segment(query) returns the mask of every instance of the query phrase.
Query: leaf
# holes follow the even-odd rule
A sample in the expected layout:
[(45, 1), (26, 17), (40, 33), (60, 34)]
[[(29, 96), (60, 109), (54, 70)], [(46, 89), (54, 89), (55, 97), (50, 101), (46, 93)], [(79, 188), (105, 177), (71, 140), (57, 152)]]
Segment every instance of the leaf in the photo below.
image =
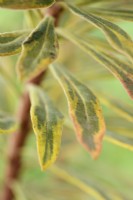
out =
[(66, 70), (60, 66), (57, 66), (57, 64), (54, 64), (51, 68), (55, 76), (59, 81), (65, 93), (68, 100), (69, 108), (70, 115), (72, 119), (77, 135), (77, 137), (79, 141), (91, 154), (93, 158), (97, 158), (101, 150), (102, 143), (102, 139), (105, 131), (105, 126), (104, 121), (98, 99), (95, 96), (87, 87), (78, 81)]
[(133, 138), (125, 137), (127, 136), (122, 135), (109, 131), (107, 131), (107, 137), (106, 135), (105, 140), (109, 141), (110, 142), (123, 148), (125, 148), (131, 151), (133, 151)]
[(3, 112), (0, 112), (0, 134), (6, 134), (11, 133), (17, 130), (18, 126), (15, 119), (14, 118), (9, 116)]
[(39, 159), (42, 170), (44, 170), (48, 168), (56, 159), (59, 152), (60, 145), (61, 141), (62, 128), (63, 124), (63, 117), (61, 113), (56, 109), (51, 101), (48, 97), (41, 89), (36, 86), (30, 86), (29, 89), (30, 93), (31, 105), (31, 111), (30, 109), (31, 118), (33, 129), (36, 135), (37, 144), (38, 152)]
[(45, 7), (49, 6), (55, 2), (55, 0), (29, 0), (31, 1), (27, 0), (20, 0), (22, 1), (14, 0), (0, 0), (0, 7), (4, 8), (17, 9), (33, 9)]
[[(111, 115), (106, 116), (106, 123), (108, 130), (115, 132), (117, 134), (124, 135), (122, 136), (128, 137), (133, 139), (133, 136), (132, 132), (133, 128), (133, 123), (130, 122), (132, 121), (127, 121), (127, 119), (122, 116), (118, 116), (118, 114), (117, 112), (114, 116), (114, 112), (110, 112), (113, 114)], [(112, 125), (113, 123), (113, 127)]]
[(68, 39), (77, 45), (83, 50), (90, 55), (100, 63), (104, 66), (117, 78), (118, 78), (125, 88), (129, 95), (133, 98), (133, 68), (129, 66), (129, 64), (123, 62), (117, 58), (114, 58), (116, 57), (110, 55), (99, 48), (98, 48), (96, 44), (94, 46), (94, 41), (91, 45), (91, 41), (90, 43), (88, 43), (81, 38), (69, 32), (67, 32), (61, 29), (58, 29), (58, 33), (64, 37)]
[[(114, 3), (117, 8), (119, 5), (119, 7), (124, 5), (125, 7), (125, 3), (128, 7), (130, 4), (130, 7), (128, 8), (130, 8), (132, 4), (132, 0), (128, 0), (128, 4), (127, 2), (124, 1), (126, 0), (117, 0), (119, 1), (113, 0), (81, 0), (81, 2), (77, 5), (81, 6), (85, 6), (89, 5), (90, 6), (89, 4), (93, 4), (100, 3), (105, 6), (107, 6), (105, 5), (109, 6), (113, 8), (112, 6), (114, 6)], [(74, 6), (75, 4), (77, 2), (74, 2)], [(76, 1), (78, 0), (74, 0)]]
[(51, 168), (50, 171), (58, 177), (72, 185), (76, 187), (80, 190), (87, 194), (88, 195), (90, 196), (88, 197), (93, 197), (90, 199), (105, 200), (103, 193), (101, 191), (97, 190), (97, 184), (95, 187), (94, 184), (88, 184), (84, 182), (78, 178), (73, 176), (73, 175), (70, 174), (66, 171), (62, 169), (57, 167), (58, 166), (55, 166)]
[(120, 19), (128, 21), (133, 21), (133, 11), (131, 10), (126, 10), (118, 9), (120, 10), (116, 9), (115, 10), (111, 9), (106, 9), (108, 8), (104, 9), (100, 8), (96, 8), (94, 9), (90, 9), (88, 10), (87, 8), (87, 12), (98, 15), (106, 17), (108, 17), (112, 18), (116, 20), (116, 19)]
[(129, 58), (133, 63), (133, 50), (132, 52), (133, 47), (133, 43), (129, 35), (122, 29), (118, 26), (107, 20), (93, 14), (87, 13), (84, 11), (72, 5), (68, 4), (67, 5), (72, 12), (82, 18), (88, 22), (92, 24), (104, 32), (105, 35), (111, 46), (120, 52), (124, 54), (129, 57)]
[(25, 12), (26, 25), (28, 25), (28, 27), (33, 28), (35, 28), (42, 19), (43, 18), (43, 14), (41, 13), (39, 9), (35, 10), (29, 10)]
[(20, 52), (21, 50), (21, 46), (26, 37), (27, 37), (28, 33), (29, 32), (23, 31), (17, 31), (15, 32), (5, 33), (1, 33), (0, 36), (0, 56), (4, 56), (16, 54)]
[(24, 42), (22, 48), (22, 53), (19, 60), (17, 65), (18, 71), (19, 76), (21, 80), (28, 80), (34, 78), (47, 68), (49, 64), (53, 62), (56, 58), (58, 53), (58, 47), (57, 38), (54, 31), (54, 22), (52, 17), (48, 17), (41, 21), (41, 22), (36, 28)]
[(127, 104), (126, 106), (125, 102), (123, 102), (119, 100), (119, 101), (115, 99), (110, 97), (109, 96), (109, 99), (107, 95), (104, 95), (100, 92), (98, 92), (98, 95), (102, 103), (109, 108), (117, 113), (118, 115), (126, 120), (130, 121), (128, 122), (133, 122), (133, 107)]

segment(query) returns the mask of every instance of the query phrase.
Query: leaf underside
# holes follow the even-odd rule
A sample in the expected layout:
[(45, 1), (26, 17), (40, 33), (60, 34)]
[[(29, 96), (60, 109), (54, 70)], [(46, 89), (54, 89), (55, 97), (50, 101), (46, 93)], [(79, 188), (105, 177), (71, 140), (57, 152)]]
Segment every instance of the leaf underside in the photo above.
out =
[(61, 113), (55, 108), (53, 104), (49, 98), (39, 87), (30, 85), (29, 87), (31, 103), (31, 109), (30, 111), (32, 124), (34, 132), (35, 132), (37, 144), (38, 154), (39, 159), (42, 170), (44, 170), (48, 168), (56, 159), (58, 155), (61, 141), (62, 130), (63, 122), (63, 117)]
[(65, 93), (68, 100), (69, 108), (70, 115), (74, 125), (77, 135), (77, 137), (79, 141), (91, 154), (93, 158), (97, 158), (101, 150), (102, 144), (102, 139), (105, 132), (105, 126), (104, 121), (98, 99), (96, 97), (87, 87), (78, 81), (66, 70), (61, 66), (57, 64), (52, 64), (51, 69), (53, 73), (61, 85)]

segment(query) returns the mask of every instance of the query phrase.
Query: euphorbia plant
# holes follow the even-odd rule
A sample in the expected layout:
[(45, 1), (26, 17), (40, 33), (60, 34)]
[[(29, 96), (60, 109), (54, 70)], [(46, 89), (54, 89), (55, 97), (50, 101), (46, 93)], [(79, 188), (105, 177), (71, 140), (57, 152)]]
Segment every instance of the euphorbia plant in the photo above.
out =
[[(99, 63), (105, 67), (122, 83), (131, 99), (133, 95), (133, 70), (132, 66), (133, 60), (133, 43), (131, 38), (125, 31), (115, 24), (119, 19), (133, 21), (133, 11), (123, 8), (125, 5), (123, 0), (109, 2), (105, 0), (89, 1), (82, 0), (70, 2), (66, 0), (62, 1), (46, 0), (31, 1), (23, 0), (19, 2), (16, 0), (10, 1), (4, 0), (0, 2), (0, 7), (4, 8), (22, 10), (28, 15), (30, 24), (27, 29), (6, 33), (0, 33), (0, 56), (8, 56), (20, 53), (16, 65), (17, 75), (25, 90), (18, 108), (18, 115), (17, 120), (1, 112), (0, 123), (0, 133), (16, 132), (11, 139), (13, 141), (12, 150), (9, 154), (9, 165), (7, 171), (7, 182), (6, 180), (3, 200), (9, 200), (13, 198), (13, 194), (10, 185), (19, 175), (21, 155), (21, 148), (24, 144), (27, 136), (31, 129), (30, 120), (36, 137), (38, 154), (39, 160), (42, 170), (46, 170), (56, 159), (58, 155), (60, 146), (63, 124), (65, 120), (62, 113), (58, 109), (44, 89), (40, 85), (43, 79), (44, 83), (48, 72), (51, 71), (56, 80), (61, 86), (64, 92), (68, 102), (68, 107), (70, 115), (78, 140), (83, 146), (90, 153), (93, 158), (97, 158), (101, 152), (102, 144), (102, 140), (105, 133), (105, 124), (99, 100), (100, 93), (96, 95), (89, 87), (77, 80), (76, 75), (72, 74), (71, 69), (66, 69), (60, 58), (60, 42), (63, 38), (71, 42), (81, 49)], [(108, 136), (115, 142), (133, 146), (127, 142), (124, 136), (118, 136), (108, 132)], [(126, 112), (112, 100), (109, 104), (105, 99), (105, 104), (114, 106), (116, 111), (122, 110), (122, 113)], [(103, 32), (105, 38), (101, 39), (91, 34), (97, 29)], [(117, 9), (112, 9), (116, 6)]]

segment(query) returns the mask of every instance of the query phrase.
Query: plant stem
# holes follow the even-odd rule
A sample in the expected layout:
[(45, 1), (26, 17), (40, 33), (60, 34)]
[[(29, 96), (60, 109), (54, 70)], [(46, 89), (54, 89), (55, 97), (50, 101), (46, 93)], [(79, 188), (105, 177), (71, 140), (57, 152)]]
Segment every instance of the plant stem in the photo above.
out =
[[(19, 109), (18, 114), (18, 119), (20, 123), (20, 127), (18, 131), (11, 135), (9, 142), (8, 155), (8, 161), (5, 178), (5, 184), (3, 194), (3, 200), (10, 200), (14, 199), (12, 188), (14, 180), (15, 180), (19, 177), (22, 164), (21, 157), (22, 152), (22, 148), (24, 145), (28, 135), (30, 131), (30, 117), (29, 113), (30, 109), (30, 102), (29, 95), (27, 91), (25, 91), (20, 101)], [(46, 71), (42, 73), (37, 77), (35, 79), (30, 82), (37, 85), (39, 85)]]
[[(2, 198), (2, 200), (13, 200), (14, 198), (13, 189), (12, 187), (14, 182), (19, 178), (22, 165), (22, 149), (25, 144), (27, 138), (30, 131), (30, 113), (29, 115), (30, 109), (30, 102), (29, 95), (27, 91), (26, 90), (21, 99), (19, 108), (18, 113), (18, 118), (20, 123), (20, 127), (18, 131), (15, 133), (11, 135), (9, 142), (8, 155), (7, 156), (8, 162), (5, 177), (5, 183)], [(51, 7), (47, 9), (45, 13), (54, 17), (55, 19), (55, 26), (57, 26), (59, 19), (60, 14), (62, 11), (62, 7), (61, 7), (57, 4), (56, 4)], [(36, 85), (40, 85), (42, 79), (46, 73), (46, 71), (45, 71), (42, 73), (30, 82), (31, 83)]]

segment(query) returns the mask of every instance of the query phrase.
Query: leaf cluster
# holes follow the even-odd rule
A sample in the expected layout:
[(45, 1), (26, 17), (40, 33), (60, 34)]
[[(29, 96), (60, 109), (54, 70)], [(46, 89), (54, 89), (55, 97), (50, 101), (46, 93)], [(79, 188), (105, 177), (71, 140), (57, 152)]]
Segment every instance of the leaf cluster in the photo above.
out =
[[(75, 129), (76, 135), (78, 140), (83, 146), (90, 153), (93, 158), (97, 158), (101, 152), (103, 136), (105, 135), (105, 139), (115, 144), (119, 145), (133, 151), (132, 128), (131, 123), (133, 119), (132, 105), (127, 105), (109, 96), (105, 96), (102, 92), (97, 90), (93, 85), (89, 88), (87, 83), (91, 78), (96, 79), (96, 70), (94, 65), (91, 69), (93, 76), (89, 76), (86, 72), (85, 65), (90, 66), (82, 62), (83, 67), (78, 79), (74, 73), (74, 68), (66, 67), (65, 62), (73, 64), (73, 58), (69, 61), (60, 56), (60, 45), (62, 41), (68, 41), (75, 45), (89, 56), (90, 62), (94, 62), (99, 68), (98, 82), (111, 74), (117, 78), (122, 84), (126, 90), (128, 95), (133, 99), (133, 42), (131, 36), (118, 25), (119, 20), (133, 21), (133, 11), (129, 8), (133, 7), (132, 0), (125, 5), (125, 1), (120, 0), (116, 2), (113, 0), (109, 1), (103, 0), (88, 1), (84, 0), (74, 1), (72, 5), (70, 1), (59, 1), (55, 2), (54, 0), (38, 1), (35, 0), (29, 1), (24, 0), (19, 3), (15, 0), (12, 1), (4, 0), (0, 2), (0, 7), (3, 8), (24, 10), (28, 24), (26, 29), (7, 33), (0, 33), (0, 55), (1, 57), (14, 55), (20, 53), (16, 66), (18, 78), (23, 84), (27, 84), (27, 88), (29, 93), (31, 104), (31, 108), (30, 112), (32, 124), (36, 137), (38, 153), (40, 164), (43, 170), (47, 169), (56, 159), (59, 152), (63, 125), (64, 121), (64, 117), (55, 104), (53, 103), (55, 95), (52, 102), (49, 94), (45, 93), (43, 87), (36, 86), (30, 83), (33, 79), (46, 70), (50, 73), (50, 77), (54, 76), (56, 81), (58, 82), (66, 96), (71, 121)], [(0, 112), (0, 133), (7, 133), (12, 132), (19, 128), (19, 122), (13, 118), (9, 117), (7, 113)], [(60, 19), (58, 27), (55, 27), (54, 18), (47, 14), (47, 9), (43, 10), (42, 8), (53, 5), (54, 3), (63, 7), (63, 12)], [(108, 116), (104, 119), (100, 103), (110, 109), (112, 109), (120, 118), (118, 125), (114, 116)], [(48, 78), (44, 81), (52, 90), (56, 90), (56, 83), (54, 87), (52, 80)], [(96, 31), (102, 32), (102, 37), (94, 36)], [(70, 121), (66, 119), (65, 126), (71, 128)], [(43, 12), (46, 12), (46, 16), (43, 18)], [(117, 126), (118, 132), (116, 132), (115, 126)], [(129, 123), (128, 127), (124, 124)], [(74, 52), (70, 49), (72, 55)], [(105, 128), (106, 123), (107, 129)]]

